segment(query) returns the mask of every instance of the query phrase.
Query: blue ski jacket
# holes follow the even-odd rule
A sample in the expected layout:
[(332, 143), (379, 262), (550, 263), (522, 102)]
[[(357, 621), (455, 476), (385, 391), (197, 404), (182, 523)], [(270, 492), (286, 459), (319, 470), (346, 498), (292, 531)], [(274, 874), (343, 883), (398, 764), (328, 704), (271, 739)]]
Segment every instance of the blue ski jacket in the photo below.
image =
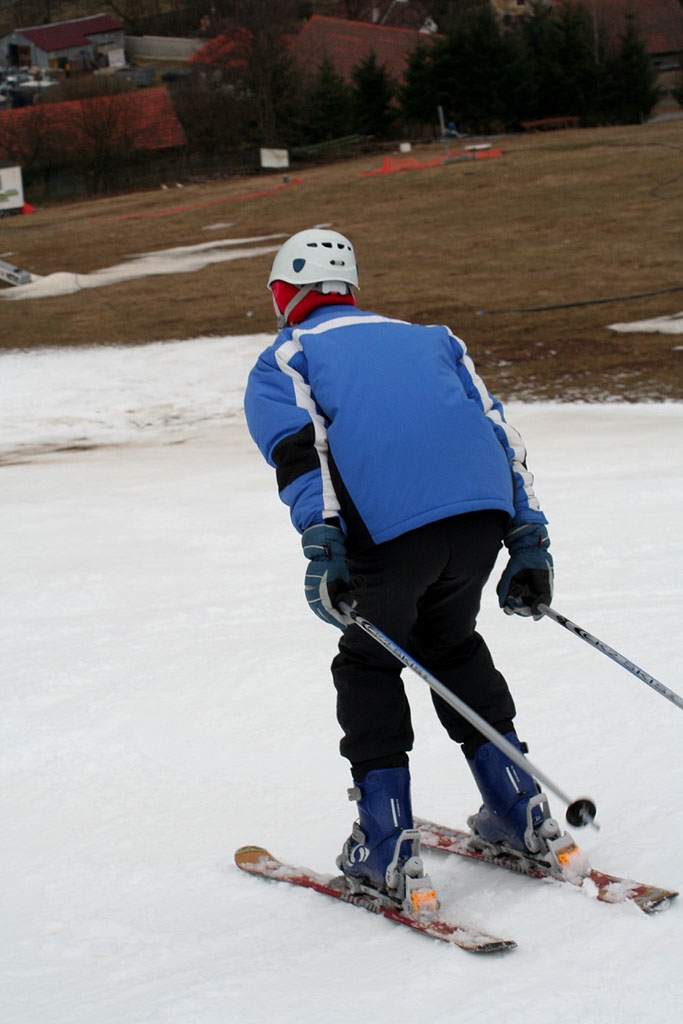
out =
[(463, 342), (446, 327), (417, 325), (360, 310), (355, 306), (328, 305), (315, 310), (300, 325), (285, 328), (259, 358), (249, 376), (244, 400), (248, 429), (267, 461), (276, 469), (280, 497), (289, 507), (293, 524), (301, 532), (315, 523), (332, 522), (341, 525), (352, 550), (378, 544), (433, 521), (473, 511), (496, 509), (508, 514), (511, 528), (528, 522), (547, 523), (533, 489), (533, 478), (526, 466), (526, 451), (520, 435), (505, 419), (501, 404), (486, 391)]

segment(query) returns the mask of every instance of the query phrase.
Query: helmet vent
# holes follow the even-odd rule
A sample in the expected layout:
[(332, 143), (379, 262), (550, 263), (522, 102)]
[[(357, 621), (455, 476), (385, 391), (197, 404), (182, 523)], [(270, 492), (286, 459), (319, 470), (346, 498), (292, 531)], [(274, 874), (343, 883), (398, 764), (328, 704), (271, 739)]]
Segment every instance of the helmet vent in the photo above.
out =
[[(313, 248), (317, 248), (319, 245), (326, 248), (330, 249), (334, 248), (334, 243), (329, 241), (315, 242), (317, 241), (306, 242), (306, 247)], [(338, 242), (335, 246), (339, 249), (350, 248), (350, 246), (347, 246), (343, 243)]]

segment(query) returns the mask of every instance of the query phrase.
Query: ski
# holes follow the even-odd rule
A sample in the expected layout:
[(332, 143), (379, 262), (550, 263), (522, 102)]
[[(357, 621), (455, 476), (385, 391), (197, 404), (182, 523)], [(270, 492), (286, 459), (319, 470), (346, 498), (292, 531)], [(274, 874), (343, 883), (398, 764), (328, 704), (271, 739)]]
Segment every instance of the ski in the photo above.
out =
[(237, 866), (250, 874), (302, 887), (360, 907), (396, 923), (413, 929), (435, 939), (449, 943), (467, 951), (477, 953), (494, 953), (515, 949), (515, 941), (494, 937), (470, 926), (453, 924), (434, 913), (424, 917), (412, 915), (369, 894), (354, 892), (348, 886), (343, 876), (322, 875), (301, 867), (296, 867), (281, 862), (261, 846), (243, 846), (234, 855)]
[[(468, 831), (442, 826), (428, 820), (415, 818), (415, 827), (419, 829), (421, 848), (464, 856), (536, 878), (549, 878), (582, 886), (584, 879), (565, 879), (554, 874), (542, 865), (491, 844), (487, 846), (475, 845), (472, 834)], [(607, 903), (631, 902), (648, 914), (664, 909), (679, 894), (674, 891), (591, 869), (585, 877), (595, 886), (598, 900)]]

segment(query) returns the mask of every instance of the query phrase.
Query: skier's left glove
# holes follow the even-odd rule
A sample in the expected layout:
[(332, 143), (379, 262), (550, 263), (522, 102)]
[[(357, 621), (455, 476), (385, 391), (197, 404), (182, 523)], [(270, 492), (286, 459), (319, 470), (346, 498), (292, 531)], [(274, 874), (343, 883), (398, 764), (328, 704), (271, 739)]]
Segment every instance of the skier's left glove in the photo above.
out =
[(346, 560), (345, 536), (340, 529), (334, 526), (323, 524), (318, 524), (307, 528), (302, 534), (302, 546), (304, 554), (309, 560), (304, 582), (305, 595), (309, 605), (315, 614), (324, 621), (343, 629), (352, 622), (351, 617), (340, 611), (336, 606), (336, 602), (342, 598), (350, 602), (351, 583)]
[(537, 610), (540, 603), (550, 605), (553, 594), (553, 559), (549, 552), (550, 541), (546, 527), (540, 524), (528, 523), (511, 531), (503, 538), (510, 557), (497, 588), (500, 606), (506, 614), (518, 614), (524, 616), (532, 616), (536, 620), (542, 618), (542, 613)]

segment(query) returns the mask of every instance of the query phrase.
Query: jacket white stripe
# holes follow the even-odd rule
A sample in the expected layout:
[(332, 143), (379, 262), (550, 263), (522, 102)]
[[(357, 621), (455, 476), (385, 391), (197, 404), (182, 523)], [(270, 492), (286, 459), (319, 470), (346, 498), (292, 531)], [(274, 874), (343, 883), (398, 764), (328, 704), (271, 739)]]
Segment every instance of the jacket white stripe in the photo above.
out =
[(280, 370), (292, 379), (296, 405), (307, 412), (313, 425), (315, 438), (314, 445), (320, 460), (323, 504), (322, 515), (324, 519), (331, 518), (339, 514), (339, 502), (331, 480), (329, 468), (327, 431), (323, 420), (318, 411), (309, 385), (298, 371), (293, 368), (290, 362), (294, 355), (302, 350), (299, 333), (295, 331), (291, 339), (285, 342), (275, 350), (275, 357)]
[[(473, 384), (478, 391), (484, 414), (501, 428), (505, 436), (508, 446), (513, 454), (511, 465), (513, 470), (520, 478), (529, 508), (536, 511), (540, 510), (540, 505), (533, 489), (533, 476), (525, 466), (526, 450), (522, 437), (516, 429), (504, 419), (499, 410), (495, 407), (492, 399), (485, 386), (483, 381), (476, 372), (473, 362), (465, 347), (463, 358), (463, 362), (466, 366)], [(464, 347), (464, 343), (460, 340), (460, 344)]]

